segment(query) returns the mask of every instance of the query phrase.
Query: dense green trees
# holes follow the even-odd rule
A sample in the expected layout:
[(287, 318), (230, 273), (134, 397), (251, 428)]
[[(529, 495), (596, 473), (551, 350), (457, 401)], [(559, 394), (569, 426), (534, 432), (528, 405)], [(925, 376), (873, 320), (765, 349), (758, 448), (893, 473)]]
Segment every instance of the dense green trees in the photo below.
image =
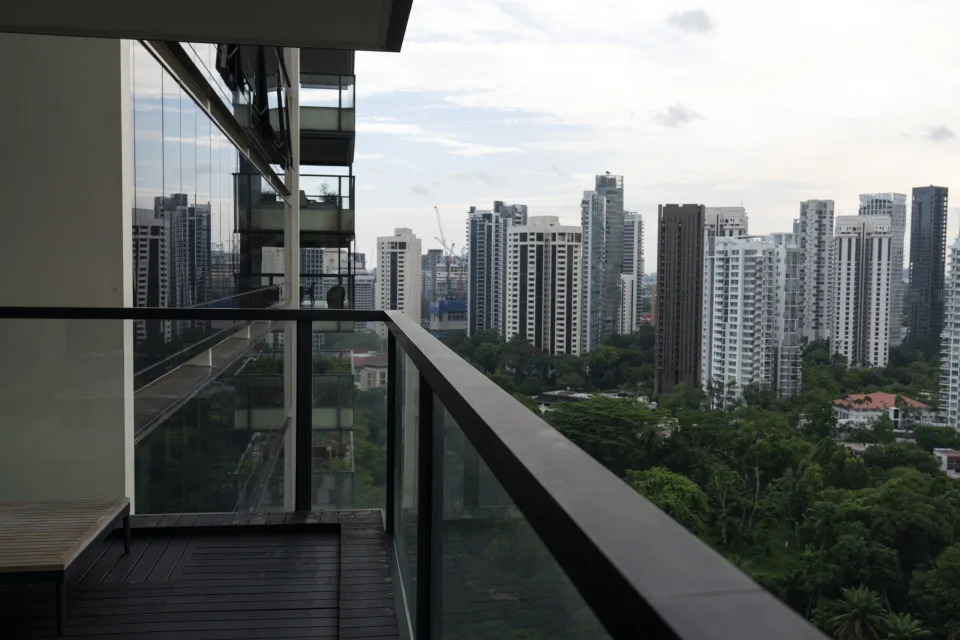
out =
[[(916, 444), (897, 441), (889, 418), (853, 435), (856, 440), (875, 444), (859, 455), (837, 442), (838, 431), (832, 401), (846, 394), (882, 390), (935, 404), (939, 370), (934, 344), (908, 343), (892, 351), (889, 366), (881, 369), (852, 368), (830, 355), (827, 343), (815, 342), (805, 348), (801, 394), (780, 400), (767, 389), (746, 389), (736, 407), (726, 411), (708, 411), (705, 393), (686, 384), (659, 398), (657, 410), (633, 400), (604, 397), (558, 404), (544, 418), (648, 499), (735, 562), (769, 590), (839, 640), (933, 638), (937, 640), (960, 640), (960, 487), (943, 473), (931, 450), (938, 447), (960, 447), (960, 438), (953, 429), (917, 427)], [(654, 332), (647, 328), (632, 336), (616, 336), (583, 358), (537, 354), (521, 341), (506, 343), (490, 332), (470, 339), (453, 334), (444, 341), (517, 397), (556, 387), (595, 391), (625, 390), (650, 395), (654, 370)]]
[(960, 627), (960, 543), (951, 547), (960, 537), (960, 487), (939, 471), (938, 460), (913, 443), (878, 444), (859, 456), (833, 440), (832, 421), (822, 414), (813, 428), (808, 420), (803, 428), (780, 408), (744, 406), (725, 412), (704, 410), (690, 391), (681, 389), (653, 410), (633, 400), (602, 397), (561, 404), (543, 416), (554, 426), (675, 519), (713, 545), (796, 610), (813, 619), (836, 638), (918, 638), (928, 631), (943, 639)]

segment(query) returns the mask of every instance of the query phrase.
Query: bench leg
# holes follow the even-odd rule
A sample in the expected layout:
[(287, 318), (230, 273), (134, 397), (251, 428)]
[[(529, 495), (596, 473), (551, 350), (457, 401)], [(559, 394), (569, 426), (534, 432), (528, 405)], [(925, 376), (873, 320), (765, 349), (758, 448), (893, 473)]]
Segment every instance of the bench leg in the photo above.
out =
[(65, 582), (61, 581), (56, 584), (57, 618), (57, 631), (58, 635), (63, 635), (64, 630), (66, 623), (66, 589)]
[(126, 515), (123, 519), (124, 550), (125, 554), (129, 554), (131, 545), (130, 515)]

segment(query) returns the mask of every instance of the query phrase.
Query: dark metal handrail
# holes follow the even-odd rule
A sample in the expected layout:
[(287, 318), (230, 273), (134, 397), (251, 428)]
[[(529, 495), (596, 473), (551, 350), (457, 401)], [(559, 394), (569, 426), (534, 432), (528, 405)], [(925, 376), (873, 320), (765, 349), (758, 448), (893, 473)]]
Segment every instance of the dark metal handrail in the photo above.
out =
[[(395, 311), (251, 309), (181, 309), (0, 307), (0, 318), (262, 320), (297, 321), (297, 352), (310, 354), (312, 321), (383, 321), (389, 331), (388, 351), (392, 357), (399, 347), (420, 375), (419, 482), (418, 511), (423, 521), (418, 529), (417, 637), (428, 637), (438, 600), (437, 565), (439, 540), (430, 539), (437, 517), (431, 491), (442, 478), (431, 455), (434, 412), (429, 409), (436, 395), (611, 636), (616, 638), (723, 639), (760, 638), (824, 639), (819, 631), (660, 510), (404, 314)], [(397, 404), (402, 401), (391, 383), (387, 399), (388, 415), (387, 528), (393, 534), (393, 456), (396, 450)], [(296, 447), (296, 504), (310, 506), (310, 447)], [(297, 394), (296, 442), (311, 443), (311, 396)], [(310, 389), (312, 363), (310, 357), (296, 359), (297, 388)], [(389, 379), (396, 381), (396, 358), (389, 357)]]

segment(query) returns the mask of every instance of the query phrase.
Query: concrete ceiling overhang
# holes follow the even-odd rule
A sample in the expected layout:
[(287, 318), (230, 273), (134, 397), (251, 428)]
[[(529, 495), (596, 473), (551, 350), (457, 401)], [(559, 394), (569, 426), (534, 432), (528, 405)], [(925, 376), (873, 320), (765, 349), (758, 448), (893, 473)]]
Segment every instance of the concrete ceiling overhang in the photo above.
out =
[(373, 51), (400, 51), (413, 0), (323, 0), (272, 2), (237, 0), (228, 3), (190, 0), (166, 0), (162, 2), (138, 3), (97, 0), (58, 0), (45, 2), (15, 2), (0, 12), (0, 32), (131, 39), (244, 44), (317, 49), (339, 49)]

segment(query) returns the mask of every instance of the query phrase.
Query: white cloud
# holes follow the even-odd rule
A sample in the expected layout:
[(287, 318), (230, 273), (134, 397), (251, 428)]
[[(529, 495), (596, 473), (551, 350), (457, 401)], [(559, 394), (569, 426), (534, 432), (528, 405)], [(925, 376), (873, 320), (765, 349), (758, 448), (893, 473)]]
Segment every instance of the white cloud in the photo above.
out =
[[(953, 154), (953, 106), (960, 101), (960, 87), (943, 80), (943, 72), (960, 64), (953, 27), (960, 19), (960, 6), (943, 0), (921, 0), (905, 12), (901, 0), (875, 0), (865, 12), (861, 4), (814, 0), (792, 8), (758, 0), (706, 0), (679, 6), (670, 1), (598, 0), (587, 5), (577, 0), (416, 0), (401, 54), (357, 53), (358, 105), (387, 105), (396, 96), (398, 113), (382, 108), (377, 112), (397, 120), (360, 119), (359, 135), (392, 133), (422, 168), (416, 173), (437, 175), (474, 169), (523, 178), (489, 185), (459, 185), (440, 196), (462, 207), (499, 199), (534, 202), (539, 198), (566, 198), (565, 217), (578, 210), (580, 192), (593, 184), (578, 177), (609, 169), (626, 176), (626, 205), (654, 217), (658, 201), (703, 201), (714, 204), (744, 203), (750, 213), (753, 232), (789, 229), (801, 198), (827, 197), (837, 200), (838, 213), (855, 213), (858, 192), (908, 190), (916, 184), (946, 183), (960, 174), (960, 158)], [(373, 210), (412, 212), (397, 224), (428, 225), (420, 235), (433, 238), (432, 221), (402, 199), (420, 179), (404, 160), (382, 178), (397, 184), (369, 196)], [(911, 47), (887, 46), (889, 33)], [(922, 101), (903, 87), (924, 86)], [(476, 109), (489, 111), (491, 117), (477, 125)], [(377, 138), (363, 141), (366, 150), (376, 150)], [(451, 236), (464, 226), (449, 222)], [(550, 191), (559, 183), (567, 195)], [(550, 169), (558, 165), (568, 178)]]
[(359, 160), (363, 160), (380, 159), (386, 157), (381, 153), (355, 153), (355, 159)]

